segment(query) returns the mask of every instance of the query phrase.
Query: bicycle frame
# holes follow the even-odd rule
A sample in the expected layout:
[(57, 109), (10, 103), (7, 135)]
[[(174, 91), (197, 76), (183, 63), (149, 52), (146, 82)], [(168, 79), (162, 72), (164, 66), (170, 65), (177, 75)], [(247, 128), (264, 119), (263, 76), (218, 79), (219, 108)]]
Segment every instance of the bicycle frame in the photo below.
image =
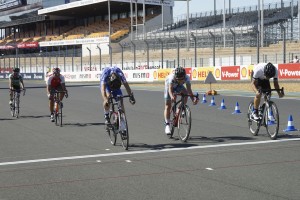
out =
[(61, 128), (62, 126), (62, 108), (61, 106), (60, 95), (58, 94), (65, 93), (65, 91), (58, 91), (56, 90), (52, 92), (53, 96), (54, 106), (54, 110), (55, 124), (60, 126)]
[[(120, 133), (121, 141), (122, 141), (122, 145), (125, 150), (128, 150), (129, 142), (129, 137), (127, 121), (126, 116), (122, 107), (122, 99), (127, 97), (131, 97), (129, 95), (121, 96), (119, 95), (115, 97), (109, 97), (108, 102), (110, 106), (110, 124), (107, 124), (106, 130), (110, 138), (111, 144), (115, 145), (116, 143), (117, 138), (117, 134)], [(110, 130), (111, 131), (113, 132), (111, 134)], [(117, 108), (114, 107), (117, 106)]]
[(12, 117), (14, 117), (18, 118), (19, 116), (20, 96), (21, 91), (23, 91), (23, 96), (25, 95), (25, 91), (27, 90), (22, 89), (18, 90), (12, 89), (14, 90), (11, 90), (13, 98), (11, 108), (11, 113)]

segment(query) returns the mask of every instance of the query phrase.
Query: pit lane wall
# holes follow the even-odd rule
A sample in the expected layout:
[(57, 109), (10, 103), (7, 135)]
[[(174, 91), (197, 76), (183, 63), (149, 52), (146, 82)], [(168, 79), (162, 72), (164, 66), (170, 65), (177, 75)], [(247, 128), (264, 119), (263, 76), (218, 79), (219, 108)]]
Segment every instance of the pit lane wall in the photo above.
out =
[[(191, 80), (198, 81), (204, 81), (210, 71), (212, 72), (217, 81), (233, 81), (250, 80), (252, 71), (256, 65), (242, 65), (240, 66), (214, 66), (191, 68), (185, 68), (187, 73), (191, 78)], [(158, 82), (164, 81), (168, 74), (173, 73), (174, 69), (144, 69), (142, 70), (123, 70), (125, 76), (129, 82)], [(84, 71), (80, 72), (61, 72), (65, 77), (66, 82), (93, 82), (98, 81), (101, 75), (101, 71)], [(278, 79), (300, 79), (300, 63), (289, 63), (287, 64), (274, 64), (278, 69)], [(37, 73), (21, 73), (21, 74), (25, 80), (46, 80), (50, 74)], [(0, 73), (0, 79), (8, 79), (9, 73), (7, 72), (5, 73)]]

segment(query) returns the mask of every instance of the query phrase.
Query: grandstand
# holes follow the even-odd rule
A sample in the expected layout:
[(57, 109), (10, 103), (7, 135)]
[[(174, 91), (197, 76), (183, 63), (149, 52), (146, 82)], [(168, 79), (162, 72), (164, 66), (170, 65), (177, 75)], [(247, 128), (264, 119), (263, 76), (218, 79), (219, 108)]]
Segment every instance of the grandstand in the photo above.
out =
[[(232, 32), (234, 31), (238, 57), (238, 64), (248, 64), (257, 62), (256, 53), (259, 40), (258, 33), (260, 24), (258, 16), (259, 11), (257, 5), (229, 10), (219, 10), (215, 12), (191, 13), (189, 21), (189, 31), (187, 31), (187, 19), (182, 19), (174, 22), (172, 10), (174, 4), (173, 0), (165, 0), (163, 5), (154, 1), (142, 1), (120, 0), (109, 1), (105, 0), (26, 0), (6, 0), (0, 6), (0, 68), (7, 68), (18, 65), (28, 72), (37, 71), (44, 71), (46, 67), (60, 66), (66, 71), (76, 71), (85, 70), (85, 66), (94, 66), (93, 70), (99, 70), (105, 66), (115, 64), (128, 69), (134, 69), (141, 65), (151, 65), (155, 67), (193, 66), (195, 54), (189, 49), (196, 47), (198, 56), (198, 66), (212, 65), (212, 35), (214, 36), (217, 60), (217, 64), (232, 63), (232, 48), (234, 44)], [(289, 58), (298, 53), (299, 44), (298, 15), (298, 6), (294, 1), (280, 2), (264, 6), (264, 38), (260, 53), (261, 60), (270, 60), (274, 62), (285, 62), (278, 52), (282, 52), (282, 26), (285, 27)], [(197, 40), (186, 41), (187, 36), (192, 33)], [(181, 60), (176, 60), (178, 46), (180, 52)], [(224, 16), (226, 26), (224, 30)], [(150, 48), (150, 53), (145, 51)], [(146, 55), (150, 55), (149, 60)]]

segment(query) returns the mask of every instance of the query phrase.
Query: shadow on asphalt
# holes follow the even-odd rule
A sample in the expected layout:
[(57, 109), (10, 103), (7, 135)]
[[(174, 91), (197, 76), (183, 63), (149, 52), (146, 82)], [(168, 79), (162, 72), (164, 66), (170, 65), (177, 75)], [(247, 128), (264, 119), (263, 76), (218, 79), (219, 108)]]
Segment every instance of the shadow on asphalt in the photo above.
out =
[(40, 115), (38, 116), (20, 116), (20, 118), (30, 118), (34, 119), (41, 118), (45, 118), (49, 117), (50, 119), (50, 116), (48, 115)]
[(190, 136), (189, 140), (187, 141), (194, 142), (202, 142), (206, 143), (208, 142), (213, 143), (217, 143), (231, 141), (243, 141), (256, 140), (255, 138), (251, 137), (234, 136), (218, 137), (212, 137), (196, 136)]
[(106, 124), (104, 123), (64, 123), (63, 126), (78, 127), (95, 126), (103, 126)]
[(300, 138), (300, 132), (298, 131), (294, 131), (296, 132), (292, 132), (288, 134), (282, 134), (278, 135), (277, 139), (278, 138), (279, 139), (283, 139), (296, 138)]
[(159, 150), (163, 149), (178, 148), (182, 148), (194, 146), (198, 146), (196, 144), (184, 143), (168, 143), (164, 144), (157, 144), (153, 145), (143, 144), (132, 144), (128, 147), (131, 149), (134, 148), (138, 148), (150, 150)]
[(15, 120), (15, 118), (0, 118), (0, 121), (6, 121)]

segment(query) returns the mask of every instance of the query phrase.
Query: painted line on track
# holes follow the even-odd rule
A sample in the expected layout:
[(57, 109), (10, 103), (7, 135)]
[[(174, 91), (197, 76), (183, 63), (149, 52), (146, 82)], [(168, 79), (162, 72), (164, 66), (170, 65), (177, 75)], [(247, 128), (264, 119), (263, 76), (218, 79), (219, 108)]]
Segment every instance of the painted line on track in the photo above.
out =
[(189, 150), (198, 149), (214, 148), (223, 147), (242, 146), (247, 145), (255, 145), (272, 143), (276, 143), (294, 141), (300, 141), (300, 138), (294, 138), (292, 139), (272, 140), (264, 141), (250, 142), (238, 143), (222, 144), (214, 145), (196, 146), (181, 148), (172, 148), (157, 150), (147, 150), (141, 151), (123, 152), (114, 153), (100, 154), (89, 155), (75, 156), (66, 157), (48, 158), (44, 159), (26, 160), (20, 161), (4, 162), (0, 163), (0, 166), (15, 165), (37, 163), (56, 161), (74, 160), (81, 159), (93, 158), (108, 157), (116, 156), (129, 155), (141, 154), (152, 153), (166, 152), (177, 151)]

